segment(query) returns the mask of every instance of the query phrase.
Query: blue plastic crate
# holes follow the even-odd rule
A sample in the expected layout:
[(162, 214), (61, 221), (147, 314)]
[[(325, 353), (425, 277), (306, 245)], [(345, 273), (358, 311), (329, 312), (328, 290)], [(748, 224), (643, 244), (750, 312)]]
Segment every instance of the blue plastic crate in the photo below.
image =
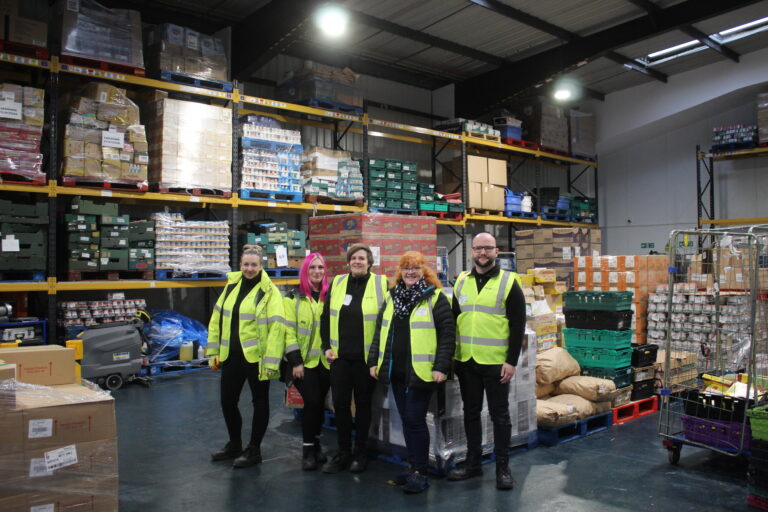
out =
[(522, 131), (521, 127), (511, 126), (500, 126), (496, 128), (498, 128), (500, 132), (501, 137), (503, 138), (522, 139)]

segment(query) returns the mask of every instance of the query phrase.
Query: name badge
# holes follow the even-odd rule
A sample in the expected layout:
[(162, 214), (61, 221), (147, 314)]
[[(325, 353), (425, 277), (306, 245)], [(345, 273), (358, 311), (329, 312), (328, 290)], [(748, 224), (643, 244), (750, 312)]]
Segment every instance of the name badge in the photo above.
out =
[(349, 294), (347, 294), (344, 299), (343, 304), (344, 306), (348, 306), (350, 305), (352, 300), (352, 296)]
[(416, 310), (416, 315), (421, 316), (426, 316), (427, 313), (427, 309), (425, 307), (421, 307)]

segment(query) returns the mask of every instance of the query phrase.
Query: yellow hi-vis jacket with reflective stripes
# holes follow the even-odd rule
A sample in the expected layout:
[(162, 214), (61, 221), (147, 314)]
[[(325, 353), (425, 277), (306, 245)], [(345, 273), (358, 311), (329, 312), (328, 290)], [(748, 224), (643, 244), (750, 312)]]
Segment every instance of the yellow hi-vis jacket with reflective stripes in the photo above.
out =
[[(437, 351), (437, 333), (433, 313), (434, 305), (442, 291), (436, 288), (430, 295), (414, 306), (409, 319), (411, 354), (411, 362), (414, 372), (422, 381), (433, 382), (432, 373)], [(377, 368), (380, 373), (387, 349), (387, 344), (390, 340), (390, 329), (394, 313), (394, 303), (391, 294), (386, 301), (381, 322)], [(391, 347), (389, 357), (392, 358)]]
[(316, 368), (320, 362), (327, 370), (330, 365), (322, 351), (322, 345), (320, 333), (320, 320), (324, 303), (315, 301), (313, 297), (306, 297), (297, 292), (294, 296), (284, 298), (285, 315), (287, 323), (285, 341), (285, 355), (299, 349), (304, 367), (309, 368)]
[[(362, 301), (363, 324), (364, 328), (363, 336), (364, 342), (364, 355), (366, 363), (374, 334), (377, 316), (388, 295), (386, 276), (371, 272), (366, 287)], [(341, 308), (346, 295), (349, 274), (335, 275), (331, 288), (331, 297), (326, 299), (330, 308), (329, 312), (330, 318), (329, 333), (331, 347), (338, 356), (339, 336), (339, 317)]]
[[(242, 300), (239, 310), (239, 337), (245, 359), (251, 363), (259, 363), (259, 380), (265, 380), (277, 377), (280, 362), (284, 352), (284, 340), (286, 324), (282, 297), (278, 289), (262, 269), (259, 283)], [(242, 272), (232, 272), (227, 274), (228, 280), (227, 286), (214, 307), (214, 311), (209, 322), (208, 345), (206, 351), (207, 356), (219, 355), (222, 362), (228, 358), (232, 309), (237, 299), (242, 279)], [(274, 370), (273, 375), (268, 375), (267, 370)], [(227, 293), (229, 286), (234, 285)]]
[(515, 282), (520, 280), (517, 274), (501, 269), (498, 275), (490, 279), (478, 294), (475, 277), (468, 271), (462, 272), (455, 283), (453, 300), (458, 301), (461, 312), (457, 319), (457, 341), (455, 359), (462, 362), (474, 359), (478, 364), (497, 365), (505, 363), (508, 354), (509, 340), (509, 326), (506, 314), (506, 300)]

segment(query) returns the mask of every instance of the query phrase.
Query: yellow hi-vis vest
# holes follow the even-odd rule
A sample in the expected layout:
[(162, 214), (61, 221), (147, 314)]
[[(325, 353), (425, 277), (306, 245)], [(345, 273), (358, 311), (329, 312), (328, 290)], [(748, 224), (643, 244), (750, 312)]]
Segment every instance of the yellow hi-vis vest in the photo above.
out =
[[(245, 359), (251, 363), (259, 363), (259, 380), (265, 380), (277, 377), (277, 371), (284, 352), (284, 340), (286, 324), (282, 297), (278, 289), (262, 269), (259, 283), (242, 300), (239, 310), (239, 337)], [(219, 355), (222, 362), (228, 358), (232, 310), (238, 297), (242, 279), (242, 272), (232, 272), (227, 274), (228, 280), (227, 286), (215, 305), (209, 324), (208, 343), (206, 351), (207, 356)], [(272, 376), (267, 374), (267, 369), (276, 371)], [(235, 284), (227, 295), (226, 289)], [(256, 299), (261, 296), (257, 305)]]
[[(364, 330), (363, 334), (364, 344), (364, 355), (366, 362), (374, 334), (377, 316), (388, 295), (387, 288), (387, 276), (375, 274), (371, 272), (366, 287), (362, 301), (362, 309)], [(340, 311), (347, 293), (347, 285), (350, 274), (335, 275), (331, 288), (331, 295), (330, 300), (326, 299), (330, 308), (329, 312), (330, 318), (330, 346), (338, 356), (339, 336), (339, 319)]]
[(284, 301), (285, 315), (287, 322), (285, 341), (285, 354), (299, 350), (302, 358), (303, 364), (306, 368), (315, 368), (320, 362), (328, 370), (329, 364), (322, 351), (320, 332), (320, 319), (324, 303), (315, 301), (313, 297), (306, 297), (296, 292), (293, 297), (286, 297)]
[[(434, 306), (442, 290), (435, 289), (431, 295), (418, 303), (412, 310), (409, 321), (410, 332), (411, 362), (414, 371), (419, 378), (426, 382), (433, 382), (432, 373), (437, 351), (437, 335), (433, 313)], [(391, 294), (387, 299), (381, 322), (380, 333), (379, 352), (377, 366), (379, 373), (385, 356), (386, 347), (389, 342), (390, 332), (394, 310), (393, 300)], [(392, 360), (392, 354), (390, 349), (390, 364)], [(384, 370), (390, 372), (389, 367)]]
[(515, 282), (520, 280), (517, 274), (500, 269), (499, 274), (488, 281), (479, 294), (475, 277), (468, 271), (462, 272), (455, 283), (453, 300), (457, 300), (462, 313), (457, 317), (457, 341), (455, 359), (464, 363), (471, 358), (480, 364), (497, 365), (506, 362), (509, 343), (509, 329), (505, 301)]

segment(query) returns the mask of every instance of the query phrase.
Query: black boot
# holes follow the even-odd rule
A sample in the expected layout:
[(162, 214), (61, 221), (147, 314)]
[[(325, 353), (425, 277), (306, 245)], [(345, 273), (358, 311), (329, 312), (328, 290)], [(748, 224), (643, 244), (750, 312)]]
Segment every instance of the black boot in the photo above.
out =
[(225, 446), (222, 450), (211, 453), (211, 457), (213, 461), (221, 461), (234, 459), (238, 457), (242, 452), (242, 445), (239, 443), (234, 443), (230, 441)]
[(325, 473), (337, 473), (348, 468), (351, 462), (351, 455), (347, 452), (339, 452), (335, 455), (323, 466), (322, 471)]
[(261, 463), (262, 459), (259, 446), (249, 445), (242, 453), (241, 455), (234, 460), (233, 465), (234, 468), (244, 468), (252, 466)]
[(354, 473), (360, 473), (366, 471), (368, 461), (367, 457), (367, 453), (365, 449), (359, 449), (352, 455), (352, 461), (350, 467), (350, 471)]
[(459, 463), (455, 468), (448, 472), (447, 479), (453, 481), (459, 481), (482, 475), (483, 473), (481, 462), (481, 452), (468, 452), (466, 460), (463, 463)]
[(302, 466), (302, 470), (309, 471), (317, 469), (319, 460), (318, 462), (316, 451), (316, 447), (313, 445), (304, 445), (302, 451), (303, 451)]
[(496, 465), (496, 489), (505, 490), (513, 489), (515, 483), (508, 464), (508, 456), (497, 456)]
[(327, 457), (324, 453), (321, 446), (319, 439), (316, 439), (314, 445), (316, 460), (318, 464), (323, 464), (327, 461)]

